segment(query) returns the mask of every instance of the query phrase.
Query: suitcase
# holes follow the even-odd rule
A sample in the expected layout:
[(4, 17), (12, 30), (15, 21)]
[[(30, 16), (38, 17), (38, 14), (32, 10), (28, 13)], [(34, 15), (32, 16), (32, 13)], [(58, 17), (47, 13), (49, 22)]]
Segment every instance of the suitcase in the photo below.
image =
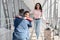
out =
[(51, 40), (51, 32), (50, 28), (46, 28), (44, 31), (44, 40)]

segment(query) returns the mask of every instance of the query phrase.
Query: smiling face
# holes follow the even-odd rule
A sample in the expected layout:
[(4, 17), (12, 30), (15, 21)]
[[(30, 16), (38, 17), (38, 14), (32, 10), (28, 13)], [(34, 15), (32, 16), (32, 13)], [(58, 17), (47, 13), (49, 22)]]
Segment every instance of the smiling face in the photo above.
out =
[(42, 7), (40, 3), (36, 3), (35, 6), (35, 8), (33, 9), (37, 10), (41, 10), (42, 13)]
[(37, 3), (36, 8), (39, 9), (40, 7), (39, 3), (38, 5)]
[(26, 12), (25, 17), (29, 17), (30, 15), (31, 14), (27, 13)]
[(29, 11), (25, 11), (24, 13), (24, 17), (29, 17), (30, 15)]

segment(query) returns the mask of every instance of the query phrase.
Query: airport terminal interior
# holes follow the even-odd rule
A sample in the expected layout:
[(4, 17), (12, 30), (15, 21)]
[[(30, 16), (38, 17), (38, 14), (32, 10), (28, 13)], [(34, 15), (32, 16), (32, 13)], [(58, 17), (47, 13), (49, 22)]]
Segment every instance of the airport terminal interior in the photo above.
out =
[[(40, 31), (39, 40), (60, 40), (60, 0), (0, 0), (0, 10), (1, 8), (0, 13), (0, 40), (12, 40), (12, 36), (14, 29), (14, 17), (19, 14), (19, 9), (24, 9), (26, 12), (26, 10), (30, 11), (33, 10), (36, 3), (40, 3), (42, 5), (42, 9), (43, 11), (42, 12), (43, 14), (41, 18), (40, 27)], [(30, 33), (30, 40), (36, 40), (36, 36), (34, 26), (34, 21), (32, 21), (32, 27), (29, 29)], [(48, 33), (49, 33), (49, 29), (48, 31), (47, 33), (46, 33), (45, 31), (47, 31), (46, 28), (50, 28), (50, 32), (51, 32), (49, 35), (47, 34)], [(49, 23), (45, 23), (45, 19), (46, 21)], [(34, 15), (30, 15), (31, 17)], [(47, 35), (47, 37), (45, 36)], [(49, 36), (50, 36), (50, 37), (49, 38)]]

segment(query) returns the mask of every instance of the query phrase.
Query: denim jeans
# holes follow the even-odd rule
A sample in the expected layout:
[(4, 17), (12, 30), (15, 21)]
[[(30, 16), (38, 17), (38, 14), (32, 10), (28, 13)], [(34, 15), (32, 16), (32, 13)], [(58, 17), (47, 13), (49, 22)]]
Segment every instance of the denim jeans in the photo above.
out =
[(34, 20), (34, 23), (35, 31), (37, 38), (38, 39), (40, 32), (40, 19), (38, 20)]
[(26, 33), (17, 33), (19, 32), (15, 33), (17, 32), (13, 33), (13, 39), (11, 40), (29, 40), (29, 31), (28, 33), (24, 32)]
[(16, 40), (30, 40), (28, 39), (24, 38), (26, 39), (13, 39)]

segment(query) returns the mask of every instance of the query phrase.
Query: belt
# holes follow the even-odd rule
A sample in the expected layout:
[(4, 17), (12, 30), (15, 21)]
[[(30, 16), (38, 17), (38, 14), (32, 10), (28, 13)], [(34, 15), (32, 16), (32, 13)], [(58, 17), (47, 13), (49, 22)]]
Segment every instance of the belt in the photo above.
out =
[(40, 20), (40, 18), (36, 18), (38, 19), (34, 19), (36, 20)]

